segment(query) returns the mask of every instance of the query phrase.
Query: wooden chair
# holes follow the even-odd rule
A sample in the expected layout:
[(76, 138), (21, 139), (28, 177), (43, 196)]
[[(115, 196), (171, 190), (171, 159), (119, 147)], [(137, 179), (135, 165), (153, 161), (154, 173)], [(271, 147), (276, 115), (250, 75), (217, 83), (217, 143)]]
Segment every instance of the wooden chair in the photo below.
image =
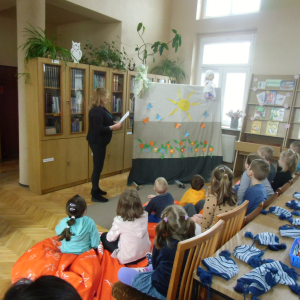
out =
[(265, 201), (263, 203), (263, 209), (267, 208), (272, 202), (277, 199), (279, 195), (278, 191), (277, 190), (274, 194)]
[(220, 239), (218, 243), (217, 250), (221, 247), (229, 240), (238, 232), (240, 231), (243, 225), (244, 219), (248, 205), (249, 201), (245, 200), (241, 205), (234, 209), (228, 212), (221, 214), (217, 215), (215, 219), (215, 224), (220, 220), (226, 221), (222, 231)]
[(261, 202), (258, 207), (249, 214), (248, 215), (244, 217), (244, 221), (243, 226), (244, 227), (250, 222), (258, 216), (261, 212), (263, 208), (263, 202)]
[[(170, 281), (167, 296), (167, 300), (186, 300), (192, 298), (193, 273), (197, 268), (198, 266), (202, 266), (202, 259), (212, 256), (215, 251), (216, 251), (218, 242), (225, 222), (221, 220), (213, 226), (213, 227), (202, 234), (187, 240), (178, 243)], [(139, 291), (122, 283), (119, 281), (113, 285), (112, 292), (113, 297), (118, 300), (139, 300), (154, 299), (151, 297), (147, 296)], [(184, 266), (183, 263), (186, 250), (190, 250), (185, 264)], [(181, 281), (179, 283), (182, 268), (184, 268)], [(177, 292), (179, 286), (179, 293), (177, 298)]]

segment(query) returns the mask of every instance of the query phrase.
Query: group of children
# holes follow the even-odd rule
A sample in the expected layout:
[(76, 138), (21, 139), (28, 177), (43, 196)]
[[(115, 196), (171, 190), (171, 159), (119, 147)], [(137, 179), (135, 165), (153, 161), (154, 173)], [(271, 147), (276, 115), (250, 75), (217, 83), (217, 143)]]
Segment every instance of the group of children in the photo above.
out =
[[(281, 152), (278, 164), (280, 169), (277, 173), (270, 160), (273, 155), (272, 147), (264, 146), (260, 147), (257, 154), (253, 153), (249, 154), (245, 163), (245, 170), (239, 183), (233, 187), (233, 172), (226, 165), (221, 165), (213, 169), (211, 183), (206, 192), (204, 188), (205, 182), (202, 176), (194, 175), (191, 180), (191, 188), (186, 191), (178, 205), (174, 205), (174, 199), (168, 191), (168, 183), (163, 177), (157, 178), (154, 185), (154, 189), (157, 194), (147, 196), (150, 200), (147, 205), (143, 207), (137, 191), (133, 189), (126, 189), (120, 196), (117, 209), (117, 214), (108, 233), (103, 233), (101, 239), (104, 248), (111, 252), (113, 257), (118, 259), (121, 264), (136, 263), (146, 257), (148, 258), (148, 266), (142, 269), (120, 268), (118, 276), (120, 281), (135, 288), (148, 295), (161, 299), (166, 299), (171, 274), (178, 242), (192, 237), (211, 227), (214, 223), (216, 215), (230, 211), (247, 200), (249, 201), (246, 215), (252, 212), (258, 205), (269, 197), (280, 187), (291, 179), (299, 166), (298, 154), (300, 150), (300, 143), (294, 142), (289, 150)], [(63, 219), (56, 228), (56, 232), (62, 242), (61, 247), (61, 252), (80, 254), (92, 248), (97, 248), (100, 242), (100, 237), (95, 224), (91, 218), (84, 216), (86, 209), (85, 199), (77, 195), (67, 202), (66, 209), (68, 217)], [(157, 223), (153, 250), (150, 254), (151, 244), (148, 233), (148, 222)]]

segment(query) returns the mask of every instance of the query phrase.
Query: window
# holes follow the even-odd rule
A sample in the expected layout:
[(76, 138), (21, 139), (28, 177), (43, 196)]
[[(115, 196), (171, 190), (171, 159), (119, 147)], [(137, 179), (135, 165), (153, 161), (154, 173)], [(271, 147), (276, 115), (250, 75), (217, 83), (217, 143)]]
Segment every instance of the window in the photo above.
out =
[(213, 70), (215, 74), (214, 80), (213, 81), (215, 86), (221, 88), (221, 105), (222, 125), (227, 126), (230, 124), (230, 118), (225, 115), (231, 109), (235, 110), (239, 109), (243, 110), (247, 99), (247, 93), (249, 86), (252, 66), (255, 40), (255, 34), (249, 34), (249, 35), (202, 38), (200, 41), (200, 52), (198, 78), (198, 84), (204, 87), (205, 74), (206, 70)]
[[(204, 4), (204, 17), (206, 18), (226, 16), (232, 15), (243, 14), (254, 13), (259, 11), (260, 9), (260, 0), (206, 0)], [(198, 3), (198, 7), (200, 5), (199, 1)]]

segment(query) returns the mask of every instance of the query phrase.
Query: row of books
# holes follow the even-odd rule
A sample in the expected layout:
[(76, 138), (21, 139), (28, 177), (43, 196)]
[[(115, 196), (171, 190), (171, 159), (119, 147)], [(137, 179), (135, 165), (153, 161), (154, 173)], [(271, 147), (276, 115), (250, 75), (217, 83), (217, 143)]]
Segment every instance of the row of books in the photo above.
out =
[(61, 102), (60, 97), (54, 96), (53, 97), (51, 93), (46, 93), (45, 96), (45, 113), (60, 113), (61, 111)]
[(105, 76), (97, 75), (95, 73), (94, 78), (94, 89), (95, 89), (99, 87), (105, 88)]
[(57, 118), (51, 118), (53, 119), (47, 118), (46, 120), (45, 129), (46, 135), (60, 134), (61, 132), (61, 123), (59, 119)]
[[(269, 121), (267, 124), (266, 133), (264, 134), (272, 136), (277, 136), (278, 130), (279, 122), (273, 122)], [(261, 128), (262, 122), (260, 121), (254, 121), (252, 124), (251, 133), (256, 134), (261, 134)]]
[(56, 88), (60, 88), (60, 66), (56, 66), (44, 64), (44, 83), (45, 87)]
[(71, 72), (71, 89), (84, 89), (84, 76), (85, 70), (79, 69), (73, 69), (72, 67)]
[[(275, 121), (283, 121), (284, 117), (285, 110), (284, 108), (272, 107), (271, 106), (270, 119), (270, 120)], [(264, 106), (257, 106), (255, 107), (254, 118), (257, 119), (263, 120), (265, 119), (266, 109)]]
[(121, 91), (122, 91), (123, 83), (123, 76), (115, 75), (113, 77), (113, 90), (114, 92)]
[(122, 112), (122, 99), (120, 98), (116, 98), (115, 94), (113, 97), (112, 110), (112, 112)]
[(132, 112), (134, 111), (134, 104), (135, 98), (133, 95), (130, 99), (129, 104), (129, 111)]
[(71, 113), (83, 113), (83, 103), (82, 99), (74, 97), (71, 97)]
[(77, 132), (82, 132), (83, 130), (83, 121), (78, 118), (75, 118), (74, 121), (71, 122), (71, 131), (72, 133)]

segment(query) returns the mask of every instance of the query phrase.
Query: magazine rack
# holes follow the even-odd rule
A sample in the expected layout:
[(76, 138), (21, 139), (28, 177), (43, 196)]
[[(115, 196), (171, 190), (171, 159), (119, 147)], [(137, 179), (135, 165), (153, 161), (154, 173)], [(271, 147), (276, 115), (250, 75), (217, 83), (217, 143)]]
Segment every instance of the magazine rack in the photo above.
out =
[(235, 144), (236, 154), (234, 168), (234, 173), (235, 177), (240, 176), (244, 170), (244, 163), (245, 157), (250, 153), (256, 153), (260, 146), (265, 145), (270, 145), (274, 151), (273, 160), (277, 161), (283, 148), (289, 147), (290, 143), (295, 140), (300, 140), (300, 89), (298, 92), (298, 77), (296, 80), (293, 75), (252, 75), (248, 98), (245, 109), (246, 116), (244, 118), (239, 140)]

